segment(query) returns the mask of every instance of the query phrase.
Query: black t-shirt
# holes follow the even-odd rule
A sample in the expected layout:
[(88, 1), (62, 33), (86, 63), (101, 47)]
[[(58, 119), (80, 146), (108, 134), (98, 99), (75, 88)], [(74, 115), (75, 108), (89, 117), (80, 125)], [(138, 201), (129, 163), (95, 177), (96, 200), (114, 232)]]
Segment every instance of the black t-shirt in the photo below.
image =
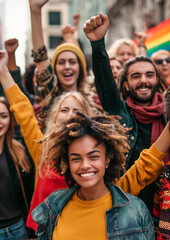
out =
[(14, 192), (12, 182), (9, 171), (6, 156), (4, 150), (0, 155), (0, 228), (3, 228), (15, 223), (20, 217), (22, 215), (20, 210), (17, 204), (16, 198)]

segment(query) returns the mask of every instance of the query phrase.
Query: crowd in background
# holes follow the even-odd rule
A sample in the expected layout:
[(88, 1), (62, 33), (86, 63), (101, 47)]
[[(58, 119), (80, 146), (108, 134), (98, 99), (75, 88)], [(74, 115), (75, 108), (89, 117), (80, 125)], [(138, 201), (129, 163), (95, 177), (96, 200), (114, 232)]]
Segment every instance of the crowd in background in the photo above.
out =
[(33, 48), (30, 53), (33, 58), (33, 63), (27, 66), (25, 73), (21, 75), (20, 69), (16, 62), (15, 53), (19, 45), (18, 40), (14, 38), (4, 41), (5, 51), (0, 50), (0, 190), (1, 194), (0, 203), (0, 239), (54, 239), (146, 239), (153, 240), (170, 239), (170, 69), (170, 52), (163, 49), (153, 53), (151, 57), (147, 57), (147, 51), (145, 43), (147, 36), (147, 29), (144, 25), (144, 31), (135, 33), (136, 43), (131, 39), (125, 38), (116, 40), (108, 50), (105, 46), (105, 36), (109, 27), (109, 18), (102, 13), (87, 20), (82, 27), (85, 35), (90, 42), (92, 51), (91, 64), (83, 52), (82, 44), (78, 34), (79, 21), (81, 16), (77, 13), (73, 17), (73, 25), (67, 25), (62, 30), (63, 41), (55, 48), (52, 59), (48, 59), (48, 50), (44, 42), (42, 23), (42, 8), (49, 0), (29, 0)]

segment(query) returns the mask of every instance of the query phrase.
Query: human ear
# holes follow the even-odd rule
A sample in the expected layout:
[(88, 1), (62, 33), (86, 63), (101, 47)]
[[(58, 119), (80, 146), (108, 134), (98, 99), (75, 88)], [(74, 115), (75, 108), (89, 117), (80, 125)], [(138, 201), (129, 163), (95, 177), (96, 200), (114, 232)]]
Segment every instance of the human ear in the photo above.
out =
[(156, 76), (157, 83), (158, 85), (159, 80), (158, 76), (157, 78)]
[(127, 81), (123, 81), (125, 82), (123, 84), (127, 91), (129, 91), (129, 85)]
[(108, 157), (106, 160), (106, 164), (105, 168), (107, 169), (109, 165), (110, 161), (110, 159)]

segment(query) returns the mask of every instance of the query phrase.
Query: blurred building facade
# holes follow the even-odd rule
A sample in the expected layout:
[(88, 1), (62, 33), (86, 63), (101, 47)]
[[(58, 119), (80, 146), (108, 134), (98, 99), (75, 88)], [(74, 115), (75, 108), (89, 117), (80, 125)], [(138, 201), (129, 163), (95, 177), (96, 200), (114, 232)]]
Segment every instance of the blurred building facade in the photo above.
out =
[(0, 1), (0, 49), (4, 48), (3, 47), (3, 39), (4, 25), (4, 1)]
[(168, 0), (115, 0), (112, 6), (107, 10), (107, 14), (109, 18), (110, 22), (110, 25), (107, 37), (107, 46), (111, 45), (116, 39), (123, 38), (123, 37), (134, 38), (134, 32), (137, 31), (137, 32), (143, 30), (143, 24), (146, 23), (147, 27), (151, 28), (155, 26), (166, 19), (170, 18), (170, 1)]
[(62, 41), (62, 37), (61, 30), (66, 24), (68, 24), (72, 25), (72, 21), (73, 15), (78, 12), (81, 16), (81, 17), (79, 25), (79, 37), (82, 43), (85, 52), (89, 52), (85, 50), (89, 49), (89, 44), (87, 40), (84, 35), (83, 28), (82, 30), (83, 25), (87, 19), (88, 19), (92, 16), (96, 15), (100, 12), (106, 12), (107, 6), (107, 1), (99, 0), (92, 0), (94, 1), (88, 0), (51, 0), (43, 7), (42, 18), (43, 28), (45, 44), (46, 44), (49, 50), (49, 57), (51, 58), (53, 51), (58, 44)]
[(51, 56), (53, 51), (56, 47), (58, 45), (59, 45), (62, 40), (62, 35), (61, 33), (62, 27), (69, 23), (69, 5), (67, 1), (59, 0), (52, 0), (48, 2), (48, 4), (43, 8), (42, 15), (42, 21), (44, 36), (44, 40), (49, 50), (49, 56)]
[(143, 24), (146, 23), (149, 29), (150, 28), (158, 24), (162, 21), (170, 17), (170, 0), (104, 0), (106, 1), (100, 0), (50, 0), (43, 9), (43, 27), (45, 42), (49, 50), (49, 57), (51, 57), (54, 49), (59, 43), (62, 39), (61, 32), (62, 27), (67, 24), (72, 24), (72, 18), (75, 13), (79, 13), (81, 16), (79, 27), (79, 37), (82, 43), (84, 51), (87, 55), (91, 53), (91, 49), (88, 40), (85, 38), (83, 30), (83, 25), (89, 18), (98, 14), (101, 12), (107, 14), (110, 22), (110, 26), (108, 32), (106, 36), (106, 46), (109, 47), (116, 39), (124, 37), (134, 38), (134, 31), (143, 31)]
[[(45, 43), (49, 51), (48, 50), (50, 59), (55, 48), (60, 42), (62, 38), (61, 29), (67, 24), (72, 24), (72, 18), (75, 13), (79, 13), (81, 16), (79, 27), (79, 37), (82, 43), (84, 52), (87, 54), (85, 55), (91, 54), (91, 48), (89, 42), (84, 35), (83, 29), (83, 25), (89, 18), (98, 14), (101, 12), (107, 14), (109, 18), (110, 24), (108, 32), (106, 36), (106, 46), (107, 48), (117, 39), (124, 37), (134, 38), (134, 31), (142, 31), (144, 22), (147, 24), (148, 28), (153, 27), (161, 22), (166, 19), (170, 18), (170, 0), (50, 0), (43, 8), (42, 18), (43, 28)], [(0, 48), (3, 49), (4, 33), (5, 29), (4, 24), (5, 13), (4, 8), (6, 0), (0, 0)], [(31, 53), (32, 46), (31, 35), (31, 30), (30, 25), (27, 31), (26, 43), (25, 58), (26, 65), (32, 62)], [(30, 23), (29, 12), (28, 8), (28, 14), (25, 14), (26, 22)]]

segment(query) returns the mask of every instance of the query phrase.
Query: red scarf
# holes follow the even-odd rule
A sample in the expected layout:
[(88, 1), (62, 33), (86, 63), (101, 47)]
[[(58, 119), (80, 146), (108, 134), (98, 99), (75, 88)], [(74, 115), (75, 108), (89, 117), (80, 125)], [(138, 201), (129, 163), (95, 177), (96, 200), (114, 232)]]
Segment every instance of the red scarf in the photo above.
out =
[[(152, 123), (151, 140), (151, 145), (155, 142), (163, 130), (165, 126), (165, 124), (161, 119), (161, 115), (163, 114), (164, 106), (163, 99), (163, 95), (157, 92), (156, 93), (150, 105), (145, 107), (141, 107), (135, 104), (133, 99), (129, 96), (126, 101), (127, 104), (137, 120), (143, 124), (147, 124)], [(170, 159), (169, 156), (170, 158), (169, 153), (165, 155), (164, 162), (165, 163)]]

